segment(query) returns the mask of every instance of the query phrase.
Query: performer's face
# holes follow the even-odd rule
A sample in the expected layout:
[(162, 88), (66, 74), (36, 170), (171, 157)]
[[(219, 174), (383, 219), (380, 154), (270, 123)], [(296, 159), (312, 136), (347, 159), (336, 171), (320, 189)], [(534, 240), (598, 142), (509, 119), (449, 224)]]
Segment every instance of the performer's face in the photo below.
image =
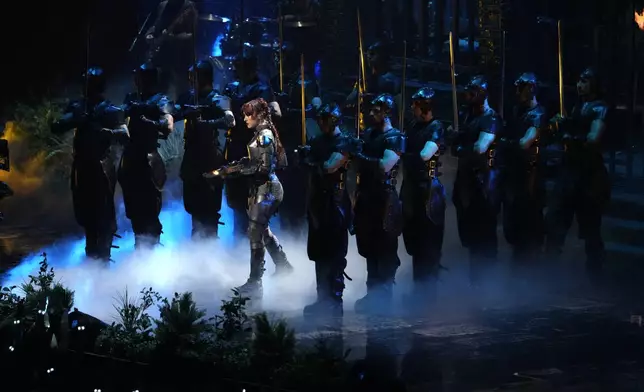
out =
[(253, 129), (256, 128), (259, 123), (259, 120), (258, 120), (256, 115), (250, 115), (244, 114), (244, 120), (246, 124), (249, 129)]
[(335, 128), (331, 117), (325, 116), (323, 117), (318, 117), (317, 122), (318, 125), (323, 133), (328, 134), (328, 133), (332, 133)]
[(422, 103), (418, 101), (414, 101), (411, 107), (413, 114), (416, 118), (420, 118), (423, 116)]
[(370, 115), (369, 117), (374, 126), (379, 126), (383, 124), (384, 124), (386, 117), (386, 113), (378, 106), (374, 106), (370, 111)]
[(516, 86), (516, 93), (519, 103), (525, 103), (531, 101), (533, 97), (533, 93), (532, 86), (528, 84), (522, 83), (521, 83)]
[(578, 82), (577, 83), (577, 90), (579, 95), (582, 96), (589, 95), (591, 92), (591, 83), (589, 79), (580, 78)]

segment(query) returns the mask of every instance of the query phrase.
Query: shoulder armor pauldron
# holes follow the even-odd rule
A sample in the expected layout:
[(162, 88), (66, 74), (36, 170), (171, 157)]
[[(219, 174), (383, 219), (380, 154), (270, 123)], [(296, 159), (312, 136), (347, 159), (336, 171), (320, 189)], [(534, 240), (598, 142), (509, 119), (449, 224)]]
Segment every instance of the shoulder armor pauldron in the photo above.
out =
[(273, 137), (272, 132), (268, 129), (264, 129), (259, 132), (257, 136), (258, 144), (263, 147), (265, 147), (273, 143)]

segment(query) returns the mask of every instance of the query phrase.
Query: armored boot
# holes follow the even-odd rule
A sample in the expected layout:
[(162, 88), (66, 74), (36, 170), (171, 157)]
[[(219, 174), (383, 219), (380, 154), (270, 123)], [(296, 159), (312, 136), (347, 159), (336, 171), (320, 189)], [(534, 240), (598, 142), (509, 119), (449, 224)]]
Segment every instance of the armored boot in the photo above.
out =
[(412, 312), (424, 312), (434, 306), (437, 300), (437, 295), (440, 265), (440, 252), (435, 255), (415, 256), (412, 257), (413, 272), (413, 288), (410, 294), (405, 297), (405, 307)]
[(355, 306), (355, 312), (359, 314), (380, 314), (387, 315), (391, 313), (393, 309), (393, 282), (384, 282), (377, 285), (369, 285), (368, 283), (366, 296), (356, 301)]
[(355, 306), (355, 311), (360, 314), (375, 313), (380, 313), (382, 310), (389, 314), (388, 309), (392, 302), (393, 275), (395, 277), (395, 268), (393, 274), (387, 263), (383, 263), (384, 260), (380, 260), (376, 258), (367, 258), (367, 294), (362, 298), (356, 301)]
[(338, 317), (343, 317), (343, 301), (342, 297), (345, 286), (344, 281), (343, 269), (333, 267), (330, 263), (316, 262), (316, 273), (317, 295), (317, 300), (312, 304), (305, 306), (303, 312), (305, 317), (325, 316)]
[(269, 235), (265, 237), (264, 242), (266, 249), (271, 257), (275, 265), (275, 272), (273, 275), (274, 277), (278, 277), (287, 275), (293, 272), (293, 267), (288, 260), (286, 255), (282, 247), (279, 243), (277, 239), (273, 234), (269, 232)]
[(264, 268), (265, 262), (264, 258), (265, 256), (265, 251), (264, 247), (259, 249), (252, 249), (251, 252), (250, 274), (246, 283), (236, 288), (236, 289), (242, 297), (250, 298), (252, 300), (262, 298), (263, 294), (262, 278), (265, 270)]

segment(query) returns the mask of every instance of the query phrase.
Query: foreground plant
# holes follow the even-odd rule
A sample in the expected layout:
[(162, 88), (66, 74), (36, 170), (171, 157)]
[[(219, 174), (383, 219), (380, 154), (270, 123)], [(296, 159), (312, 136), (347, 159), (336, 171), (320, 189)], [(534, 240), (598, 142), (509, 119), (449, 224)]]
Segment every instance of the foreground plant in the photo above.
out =
[(156, 335), (158, 353), (166, 357), (172, 357), (190, 359), (206, 359), (215, 334), (215, 328), (214, 319), (207, 319), (205, 310), (198, 308), (196, 303), (193, 299), (192, 293), (175, 293), (172, 300), (163, 299), (159, 307), (160, 317), (156, 322), (155, 337)]
[(140, 291), (138, 297), (130, 296), (127, 289), (117, 298), (117, 302), (114, 306), (118, 319), (102, 331), (96, 342), (97, 351), (117, 357), (126, 359), (142, 361), (148, 359), (156, 345), (156, 341), (153, 332), (153, 319), (148, 313), (149, 309), (161, 300), (161, 296), (150, 287)]

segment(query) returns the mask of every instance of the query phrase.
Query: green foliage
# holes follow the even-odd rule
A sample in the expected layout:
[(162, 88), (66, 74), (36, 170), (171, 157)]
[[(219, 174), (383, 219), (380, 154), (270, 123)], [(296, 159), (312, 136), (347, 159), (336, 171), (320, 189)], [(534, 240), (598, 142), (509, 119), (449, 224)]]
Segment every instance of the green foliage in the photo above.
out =
[(13, 116), (17, 130), (18, 135), (27, 138), (30, 147), (34, 152), (41, 151), (55, 152), (64, 149), (67, 145), (64, 140), (51, 133), (51, 124), (55, 121), (59, 119), (62, 114), (62, 104), (49, 99), (44, 99), (38, 104), (26, 104), (20, 103), (16, 104), (13, 110)]
[(191, 293), (175, 293), (171, 301), (163, 299), (159, 307), (160, 317), (156, 322), (155, 334), (157, 341), (157, 349), (162, 355), (190, 359), (203, 358), (208, 353), (215, 334), (215, 326), (212, 319), (205, 319), (206, 312), (198, 308)]
[(63, 103), (50, 99), (44, 99), (36, 104), (17, 103), (12, 112), (16, 135), (26, 146), (25, 158), (30, 159), (38, 155), (44, 158), (45, 167), (53, 172), (55, 179), (67, 178), (72, 159), (73, 145), (72, 140), (74, 136), (70, 133), (62, 135), (57, 135), (51, 132), (51, 124), (62, 116)]
[(96, 345), (98, 351), (117, 357), (135, 360), (147, 360), (156, 345), (156, 341), (153, 332), (153, 320), (147, 311), (161, 300), (161, 296), (150, 287), (140, 291), (138, 298), (132, 298), (127, 290), (117, 298), (117, 304), (113, 306), (118, 315), (118, 319), (102, 331), (97, 340)]
[(73, 307), (74, 301), (74, 291), (67, 289), (59, 282), (55, 282), (55, 276), (53, 268), (50, 268), (47, 261), (47, 256), (44, 252), (42, 255), (43, 259), (40, 263), (40, 267), (37, 275), (30, 275), (28, 280), (19, 287), (24, 294), (25, 314), (28, 320), (34, 322), (39, 313), (46, 311), (46, 317), (61, 317), (67, 313)]
[(23, 306), (24, 302), (19, 295), (15, 293), (16, 286), (6, 287), (0, 286), (0, 330), (14, 322), (18, 317), (20, 311)]

